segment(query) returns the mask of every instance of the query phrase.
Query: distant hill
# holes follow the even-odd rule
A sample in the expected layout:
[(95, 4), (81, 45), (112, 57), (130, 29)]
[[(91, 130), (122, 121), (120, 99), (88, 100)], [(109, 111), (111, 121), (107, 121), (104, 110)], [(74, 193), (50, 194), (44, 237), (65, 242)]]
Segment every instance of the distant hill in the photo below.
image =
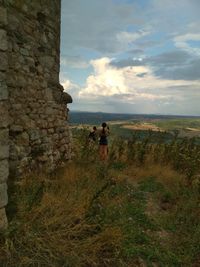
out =
[(71, 111), (70, 110), (69, 118), (69, 122), (72, 124), (85, 124), (98, 125), (105, 121), (105, 122), (110, 121), (115, 121), (134, 120), (139, 120), (139, 121), (143, 120), (162, 119), (166, 119), (185, 118), (197, 118), (199, 117), (191, 116), (186, 116), (168, 115), (164, 115), (144, 114), (131, 114), (113, 113), (93, 112), (92, 112)]

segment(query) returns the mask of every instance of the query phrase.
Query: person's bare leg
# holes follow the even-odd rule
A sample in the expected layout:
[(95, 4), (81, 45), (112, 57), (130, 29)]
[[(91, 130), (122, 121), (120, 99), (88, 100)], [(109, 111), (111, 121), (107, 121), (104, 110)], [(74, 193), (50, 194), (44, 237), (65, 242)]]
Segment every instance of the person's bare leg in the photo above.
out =
[(103, 148), (102, 144), (101, 146), (100, 144), (99, 150), (100, 160), (103, 160), (104, 157), (103, 152), (104, 154)]
[(107, 160), (107, 145), (105, 145), (104, 148), (104, 160)]

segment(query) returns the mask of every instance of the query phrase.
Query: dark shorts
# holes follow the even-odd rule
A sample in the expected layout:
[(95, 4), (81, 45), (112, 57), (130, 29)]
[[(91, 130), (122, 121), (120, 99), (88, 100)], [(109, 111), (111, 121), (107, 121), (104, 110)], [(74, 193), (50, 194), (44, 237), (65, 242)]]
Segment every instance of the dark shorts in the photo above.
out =
[(101, 145), (108, 145), (108, 143), (107, 138), (100, 138), (99, 143)]

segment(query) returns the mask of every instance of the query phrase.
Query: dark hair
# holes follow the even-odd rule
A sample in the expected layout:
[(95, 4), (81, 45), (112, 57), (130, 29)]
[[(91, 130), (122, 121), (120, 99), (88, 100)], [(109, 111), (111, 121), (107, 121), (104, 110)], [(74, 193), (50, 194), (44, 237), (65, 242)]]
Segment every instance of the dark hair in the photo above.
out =
[(107, 125), (104, 121), (102, 124), (103, 130), (102, 128), (102, 133), (105, 134), (105, 128)]
[(97, 130), (96, 125), (95, 127), (94, 125), (93, 130)]

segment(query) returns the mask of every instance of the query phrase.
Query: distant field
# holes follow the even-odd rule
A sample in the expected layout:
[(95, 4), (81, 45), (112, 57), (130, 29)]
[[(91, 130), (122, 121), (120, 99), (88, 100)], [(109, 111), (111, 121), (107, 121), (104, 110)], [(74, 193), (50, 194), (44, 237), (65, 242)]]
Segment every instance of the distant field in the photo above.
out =
[(191, 137), (200, 136), (200, 118), (195, 118), (197, 119), (191, 118), (178, 118), (180, 119), (162, 120), (158, 120), (154, 122), (155, 125), (160, 128), (166, 131), (169, 131), (178, 130), (181, 136)]
[(160, 132), (164, 132), (173, 133), (174, 131), (178, 131), (180, 136), (185, 137), (196, 137), (194, 136), (200, 137), (200, 118), (195, 119), (193, 118), (188, 118), (164, 119), (166, 118), (158, 119), (148, 119), (142, 118), (141, 120), (117, 121), (115, 124), (115, 121), (108, 122), (111, 126), (117, 128), (117, 131), (122, 133), (123, 135), (123, 130), (128, 130), (129, 132), (130, 133), (126, 132), (125, 135), (128, 135), (136, 131), (142, 131), (140, 132), (147, 131)]
[(127, 114), (113, 113), (93, 112), (75, 112), (71, 111), (69, 115), (69, 122), (72, 124), (95, 124), (99, 125), (100, 124), (104, 121), (120, 122), (123, 121), (139, 121), (137, 122), (144, 121), (154, 121), (158, 120), (158, 121), (162, 120), (168, 121), (172, 120), (173, 121), (180, 120), (184, 121), (185, 120), (200, 121), (200, 115), (199, 117), (191, 116), (185, 116), (165, 115), (144, 114)]
[(194, 130), (198, 129), (200, 132), (200, 118), (195, 119), (193, 118), (178, 118), (176, 119), (172, 119), (168, 120), (164, 119), (154, 120), (155, 125), (164, 129), (169, 130), (176, 128), (177, 129), (183, 129), (192, 128), (189, 130)]
[(156, 126), (156, 125), (144, 122), (140, 122), (142, 123), (128, 124), (123, 124), (122, 127), (126, 129), (135, 130), (145, 130), (149, 131), (147, 130), (156, 131), (163, 131), (163, 129)]
[(172, 133), (175, 131), (179, 131), (179, 136), (186, 137), (200, 137), (200, 117), (174, 116), (148, 115), (121, 114), (101, 113), (89, 113), (91, 112), (80, 113), (72, 113), (71, 118), (71, 127), (78, 129), (83, 128), (88, 128), (88, 131), (95, 124), (98, 128), (104, 120), (109, 124), (111, 129), (112, 135), (115, 135), (125, 137), (131, 137), (135, 133), (145, 136), (150, 131), (154, 132), (155, 136), (157, 131), (159, 133), (163, 132)]

